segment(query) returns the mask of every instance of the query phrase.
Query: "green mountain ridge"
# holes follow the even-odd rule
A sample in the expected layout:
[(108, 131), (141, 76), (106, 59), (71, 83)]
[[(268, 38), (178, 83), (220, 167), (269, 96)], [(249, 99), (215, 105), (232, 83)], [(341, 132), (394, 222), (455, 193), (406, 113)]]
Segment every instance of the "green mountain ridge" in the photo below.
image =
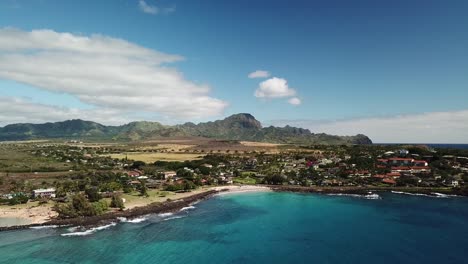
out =
[(199, 124), (189, 123), (171, 126), (167, 126), (158, 122), (138, 121), (119, 126), (107, 126), (94, 122), (77, 119), (60, 122), (39, 124), (10, 124), (0, 129), (0, 141), (30, 140), (32, 139), (87, 138), (128, 141), (134, 141), (165, 137), (201, 137), (225, 140), (239, 140), (278, 143), (309, 144), (373, 144), (367, 136), (360, 134), (353, 136), (339, 136), (324, 134), (315, 134), (307, 129), (288, 126), (282, 127), (262, 127), (261, 123), (250, 114), (242, 113), (230, 116), (222, 120), (213, 121)]

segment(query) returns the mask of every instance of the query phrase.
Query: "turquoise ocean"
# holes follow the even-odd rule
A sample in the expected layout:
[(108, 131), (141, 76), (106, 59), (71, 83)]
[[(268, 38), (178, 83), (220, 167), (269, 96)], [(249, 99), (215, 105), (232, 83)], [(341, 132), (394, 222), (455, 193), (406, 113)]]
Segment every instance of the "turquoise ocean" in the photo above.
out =
[(119, 223), (85, 231), (67, 228), (32, 229), (0, 233), (0, 263), (393, 263), (468, 263), (468, 198), (458, 197), (440, 198), (392, 193), (380, 193), (380, 199), (366, 199), (375, 197), (362, 197), (263, 192), (221, 195), (186, 208), (175, 214), (152, 215), (130, 220), (121, 219)]

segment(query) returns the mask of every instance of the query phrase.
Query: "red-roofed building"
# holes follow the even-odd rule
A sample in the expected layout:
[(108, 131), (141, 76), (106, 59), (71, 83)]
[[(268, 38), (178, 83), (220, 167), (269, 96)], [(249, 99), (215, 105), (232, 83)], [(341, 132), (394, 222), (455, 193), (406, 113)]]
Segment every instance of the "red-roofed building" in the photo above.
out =
[(392, 173), (399, 172), (411, 172), (411, 168), (409, 167), (403, 166), (399, 166), (397, 167), (391, 167), (391, 171)]
[(396, 181), (394, 179), (390, 178), (385, 178), (381, 181), (384, 183), (395, 185), (396, 183)]
[(137, 177), (141, 176), (141, 173), (137, 171), (129, 171), (124, 174), (126, 174), (131, 177)]
[(428, 162), (423, 160), (414, 160), (413, 162), (413, 166), (420, 167), (426, 167), (428, 166)]
[(411, 167), (411, 172), (414, 173), (429, 173), (431, 171), (430, 167), (424, 166), (420, 167), (416, 166), (412, 166), (414, 167)]
[(390, 158), (389, 157), (388, 162), (391, 166), (408, 166), (412, 164), (413, 160), (414, 159), (408, 158)]
[(388, 177), (392, 177), (397, 178), (401, 176), (402, 175), (398, 172), (393, 172), (391, 173), (387, 173), (386, 176)]

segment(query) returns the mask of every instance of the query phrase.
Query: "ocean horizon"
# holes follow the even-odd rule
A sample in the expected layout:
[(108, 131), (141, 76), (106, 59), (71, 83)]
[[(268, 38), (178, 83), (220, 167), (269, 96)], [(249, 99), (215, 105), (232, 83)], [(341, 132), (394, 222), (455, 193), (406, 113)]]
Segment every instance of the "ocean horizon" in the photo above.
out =
[(3, 232), (0, 235), (0, 263), (109, 263), (393, 263), (462, 263), (466, 260), (463, 254), (468, 243), (468, 199), (464, 197), (429, 197), (422, 195), (387, 193), (369, 196), (330, 195), (260, 192), (251, 193), (218, 195), (210, 199), (185, 208), (174, 214), (149, 215), (133, 219), (121, 219), (114, 224), (85, 230), (67, 227), (61, 228), (45, 228)]
[(468, 144), (463, 144), (445, 143), (374, 143), (374, 145), (424, 145), (428, 146), (432, 148), (445, 148), (464, 149), (468, 149)]

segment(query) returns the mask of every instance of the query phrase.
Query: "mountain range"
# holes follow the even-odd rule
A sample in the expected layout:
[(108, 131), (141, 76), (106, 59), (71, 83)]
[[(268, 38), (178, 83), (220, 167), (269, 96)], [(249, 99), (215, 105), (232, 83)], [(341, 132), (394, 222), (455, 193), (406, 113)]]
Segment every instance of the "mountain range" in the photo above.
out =
[(107, 126), (94, 122), (77, 119), (60, 122), (39, 124), (22, 123), (8, 125), (0, 129), (0, 141), (70, 138), (78, 139), (100, 139), (122, 141), (134, 141), (160, 138), (183, 137), (201, 137), (225, 140), (237, 140), (279, 143), (306, 144), (373, 144), (367, 136), (360, 134), (353, 136), (337, 136), (320, 133), (316, 134), (307, 129), (288, 126), (282, 127), (262, 127), (261, 123), (250, 114), (242, 113), (230, 116), (222, 120), (196, 124), (192, 123), (170, 126), (164, 125), (158, 122), (149, 122), (145, 121), (133, 122), (119, 126)]

